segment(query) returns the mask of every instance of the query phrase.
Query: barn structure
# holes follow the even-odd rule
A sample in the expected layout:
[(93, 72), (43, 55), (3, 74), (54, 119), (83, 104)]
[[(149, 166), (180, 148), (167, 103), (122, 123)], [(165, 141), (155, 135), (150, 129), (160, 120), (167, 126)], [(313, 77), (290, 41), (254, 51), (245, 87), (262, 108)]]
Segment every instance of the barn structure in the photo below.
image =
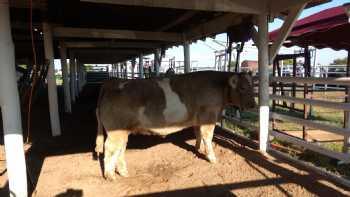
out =
[[(268, 149), (269, 117), (269, 77), (268, 66), (275, 57), (300, 13), (304, 8), (328, 1), (326, 0), (189, 0), (184, 1), (172, 0), (65, 0), (61, 1), (47, 0), (0, 0), (0, 100), (4, 131), (4, 139), (10, 194), (12, 196), (27, 196), (27, 179), (24, 155), (20, 107), (15, 75), (15, 64), (22, 64), (32, 65), (34, 69), (39, 65), (48, 64), (47, 82), (52, 136), (57, 136), (61, 135), (60, 117), (58, 111), (57, 91), (54, 73), (54, 59), (61, 59), (64, 91), (64, 104), (66, 113), (70, 113), (72, 104), (78, 95), (80, 89), (84, 83), (84, 74), (81, 66), (85, 63), (118, 63), (139, 58), (139, 65), (142, 65), (144, 55), (154, 53), (156, 57), (160, 57), (159, 52), (173, 46), (184, 45), (184, 60), (185, 72), (190, 72), (190, 43), (225, 32), (232, 26), (242, 24), (247, 20), (253, 24), (253, 39), (259, 50), (259, 120), (260, 150), (265, 153)], [(284, 23), (272, 46), (268, 48), (268, 22), (276, 17), (283, 18)], [(69, 59), (70, 69), (68, 70), (67, 59)], [(159, 65), (155, 63), (156, 70)]]

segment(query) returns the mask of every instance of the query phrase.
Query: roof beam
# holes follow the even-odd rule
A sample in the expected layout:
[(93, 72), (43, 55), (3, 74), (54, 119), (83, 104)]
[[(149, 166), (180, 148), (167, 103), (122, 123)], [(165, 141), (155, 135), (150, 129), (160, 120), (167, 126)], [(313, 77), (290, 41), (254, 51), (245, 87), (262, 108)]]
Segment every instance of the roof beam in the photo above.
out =
[(175, 0), (79, 0), (82, 2), (99, 3), (108, 4), (123, 5), (132, 6), (155, 7), (162, 8), (183, 9), (190, 10), (209, 11), (226, 12), (245, 13), (254, 14), (258, 14), (264, 10), (267, 0), (250, 1), (248, 0), (187, 0), (183, 1)]
[(291, 9), (290, 9), (289, 13), (280, 30), (277, 38), (269, 49), (269, 62), (271, 63), (277, 54), (282, 45), (288, 36), (290, 32), (292, 29), (293, 25), (306, 5), (306, 3), (295, 6)]
[(97, 57), (100, 55), (112, 56), (119, 55), (124, 55), (137, 54), (141, 52), (142, 52), (142, 50), (132, 49), (98, 49), (92, 48), (94, 49), (72, 49), (73, 52), (78, 55), (83, 55), (81, 54), (88, 55), (92, 55)]
[(197, 13), (194, 11), (188, 11), (186, 12), (178, 18), (175, 20), (169, 23), (158, 29), (159, 32), (160, 30), (160, 32), (168, 30), (177, 25), (189, 19), (195, 15)]
[(163, 41), (178, 42), (182, 42), (183, 38), (182, 34), (175, 33), (161, 32), (134, 31), (128, 30), (123, 30), (101, 29), (79, 28), (61, 27), (54, 27), (54, 37), (75, 38), (96, 38), (115, 39), (119, 39), (142, 40)]
[(71, 42), (67, 41), (69, 42), (65, 42), (67, 48), (132, 48), (147, 49), (160, 47), (161, 45), (160, 43), (140, 42), (126, 42), (106, 41), (100, 41), (80, 42)]
[[(10, 0), (9, 3), (10, 3), (10, 7), (19, 8), (30, 8), (30, 1), (16, 0)], [(47, 1), (43, 0), (32, 0), (32, 8), (35, 9), (40, 9), (42, 10), (47, 8)]]
[(278, 13), (284, 11), (288, 11), (286, 10), (292, 9), (297, 6), (305, 3), (306, 4), (310, 2), (310, 0), (296, 0), (298, 1), (292, 0), (279, 0), (277, 1), (272, 1), (274, 2), (270, 4), (269, 11), (273, 13)]
[(233, 14), (229, 13), (231, 14), (225, 14), (207, 22), (194, 27), (187, 32), (185, 32), (185, 36), (186, 40), (194, 40), (201, 39), (205, 37), (224, 32), (226, 31), (228, 27), (237, 24), (241, 22), (243, 17), (242, 15)]

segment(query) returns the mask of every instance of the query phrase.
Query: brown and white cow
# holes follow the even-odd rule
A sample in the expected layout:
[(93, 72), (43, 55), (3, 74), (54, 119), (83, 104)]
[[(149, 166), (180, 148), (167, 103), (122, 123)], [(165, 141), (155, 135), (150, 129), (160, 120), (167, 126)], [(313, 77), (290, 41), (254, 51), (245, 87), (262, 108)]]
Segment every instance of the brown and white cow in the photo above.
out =
[[(205, 156), (210, 162), (215, 163), (216, 159), (212, 145), (213, 134), (216, 122), (221, 118), (221, 113), (225, 106), (232, 105), (242, 108), (251, 108), (255, 106), (252, 79), (251, 75), (244, 73), (234, 73), (224, 72), (206, 71), (153, 79), (119, 80), (111, 80), (104, 83), (100, 93), (96, 114), (98, 122), (98, 131), (95, 151), (102, 154), (104, 145), (104, 177), (113, 181), (116, 177), (115, 172), (115, 167), (121, 176), (128, 176), (127, 168), (124, 156), (129, 134), (149, 134), (165, 136), (188, 127), (193, 127), (196, 135), (196, 149), (199, 150), (202, 142), (205, 144)], [(107, 136), (105, 143), (103, 137), (103, 128), (106, 130)]]

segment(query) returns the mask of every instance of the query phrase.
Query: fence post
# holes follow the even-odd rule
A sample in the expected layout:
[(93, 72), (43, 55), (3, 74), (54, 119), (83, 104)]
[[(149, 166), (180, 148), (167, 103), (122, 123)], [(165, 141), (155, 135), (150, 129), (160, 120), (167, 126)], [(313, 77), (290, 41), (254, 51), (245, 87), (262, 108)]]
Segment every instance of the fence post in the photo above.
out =
[[(348, 153), (350, 145), (350, 134), (349, 134), (345, 136), (344, 136), (343, 153)], [(345, 122), (346, 128), (350, 129), (350, 112), (348, 111), (346, 111)], [(350, 74), (350, 50), (348, 50), (347, 67), (346, 71), (346, 75), (349, 76)], [(346, 102), (350, 102), (350, 96), (349, 98), (350, 92), (350, 86), (347, 86), (346, 89), (347, 96), (346, 98)]]
[[(310, 59), (310, 55), (308, 46), (307, 45), (304, 49), (304, 77), (310, 77), (310, 68), (311, 64)], [(304, 119), (308, 119), (308, 115), (309, 105), (304, 104), (303, 107)], [(308, 98), (309, 94), (308, 86), (309, 86), (306, 82), (304, 85), (304, 92), (303, 96), (304, 98)], [(303, 131), (302, 136), (303, 140), (307, 140), (307, 129), (304, 125), (302, 128)]]

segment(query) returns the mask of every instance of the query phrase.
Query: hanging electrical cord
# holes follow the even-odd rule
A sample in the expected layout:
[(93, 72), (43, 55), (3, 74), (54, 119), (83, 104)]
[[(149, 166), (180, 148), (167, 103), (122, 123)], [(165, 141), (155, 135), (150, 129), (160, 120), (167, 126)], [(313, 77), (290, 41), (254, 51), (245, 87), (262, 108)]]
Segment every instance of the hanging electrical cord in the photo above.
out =
[[(30, 133), (31, 123), (31, 108), (33, 92), (37, 79), (37, 63), (35, 45), (33, 31), (32, 17), (33, 13), (32, 4), (32, 0), (29, 0), (29, 10), (30, 14), (29, 19), (29, 28), (30, 32), (32, 49), (33, 55), (33, 60), (32, 77), (32, 83), (30, 91), (28, 105), (27, 124), (27, 131), (26, 144), (29, 144)], [(31, 169), (30, 169), (29, 165), (26, 165), (26, 168), (29, 175), (29, 180), (34, 191), (33, 192), (34, 195), (36, 192), (34, 181)]]
[(32, 101), (33, 93), (35, 85), (37, 81), (37, 56), (35, 46), (34, 36), (33, 29), (33, 15), (32, 0), (29, 0), (29, 24), (29, 29), (31, 38), (31, 42), (33, 57), (32, 79), (32, 81), (30, 89), (28, 104), (27, 121), (27, 132), (26, 143), (29, 143), (31, 126), (31, 117)]
[(209, 45), (204, 42), (202, 42), (202, 44), (215, 51), (219, 51), (217, 49)]

